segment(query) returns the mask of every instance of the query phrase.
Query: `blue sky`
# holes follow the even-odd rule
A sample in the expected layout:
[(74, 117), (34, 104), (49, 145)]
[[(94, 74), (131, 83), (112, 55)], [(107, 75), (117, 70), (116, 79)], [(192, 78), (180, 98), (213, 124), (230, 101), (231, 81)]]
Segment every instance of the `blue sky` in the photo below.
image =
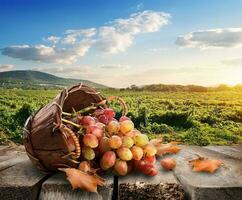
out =
[(215, 85), (223, 83), (232, 85), (242, 83), (242, 1), (214, 0), (203, 0), (198, 1), (186, 0), (181, 1), (163, 0), (132, 1), (128, 0), (116, 1), (86, 1), (71, 0), (67, 1), (21, 0), (0, 0), (0, 71), (27, 69), (38, 70), (66, 77), (86, 79), (116, 87), (125, 87), (131, 84), (141, 85), (155, 83)]

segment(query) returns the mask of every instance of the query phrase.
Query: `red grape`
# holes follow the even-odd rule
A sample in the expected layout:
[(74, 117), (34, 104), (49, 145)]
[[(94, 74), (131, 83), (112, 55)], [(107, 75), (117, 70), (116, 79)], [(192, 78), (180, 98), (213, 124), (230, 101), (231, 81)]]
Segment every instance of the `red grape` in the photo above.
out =
[(102, 137), (99, 142), (98, 150), (99, 150), (101, 154), (105, 154), (104, 153), (111, 150), (110, 146), (109, 145), (109, 138), (107, 137)]
[(170, 158), (165, 158), (160, 161), (162, 162), (160, 162), (162, 167), (166, 170), (173, 170), (171, 169), (175, 168), (176, 164), (176, 161), (174, 159)]
[(115, 173), (116, 171), (118, 175), (122, 175), (122, 176), (127, 174), (128, 170), (128, 166), (126, 162), (122, 160), (118, 160), (120, 159), (116, 160), (114, 167), (115, 171)]
[(104, 130), (106, 125), (100, 122), (97, 122), (95, 125), (102, 129), (103, 130)]
[(143, 156), (143, 149), (142, 148), (137, 146), (133, 146), (131, 149), (131, 151), (133, 155), (133, 159), (136, 160), (141, 160)]
[(116, 160), (116, 156), (114, 152), (112, 151), (108, 151), (104, 153), (100, 161), (100, 165), (102, 169), (106, 170), (112, 167), (113, 166), (114, 166)]
[(126, 134), (133, 130), (134, 129), (134, 125), (132, 121), (128, 120), (127, 120), (120, 122), (120, 132), (125, 135)]
[(127, 162), (128, 168), (128, 173), (132, 172), (133, 168), (134, 170), (134, 165), (132, 160)]
[(98, 116), (99, 123), (100, 122), (104, 124), (107, 125), (109, 121), (108, 119), (105, 115), (102, 115)]
[(141, 161), (137, 161), (136, 166), (139, 171), (145, 174), (150, 176), (154, 176), (158, 174), (158, 170), (157, 169), (153, 164), (145, 162), (144, 160), (139, 160)]
[(115, 117), (115, 113), (113, 109), (107, 108), (105, 109), (104, 110), (104, 115), (110, 120)]
[(83, 142), (87, 147), (96, 148), (98, 145), (98, 140), (96, 136), (92, 134), (85, 134), (83, 137)]
[(116, 152), (119, 157), (120, 158), (125, 161), (127, 161), (131, 160), (133, 156), (131, 150), (125, 147), (120, 147)]
[(132, 120), (130, 118), (126, 116), (122, 116), (119, 120), (119, 122), (121, 122), (127, 120)]
[(156, 147), (151, 144), (147, 144), (143, 147), (144, 155), (149, 157), (151, 156), (154, 156), (157, 152), (157, 151)]
[(86, 132), (86, 134), (91, 134), (95, 135), (98, 139), (102, 137), (103, 135), (103, 130), (96, 125), (91, 125), (93, 126), (88, 126)]
[(115, 135), (114, 135), (110, 138), (109, 139), (109, 146), (113, 149), (118, 149), (122, 144), (122, 140), (119, 136)]
[(81, 119), (80, 123), (85, 126), (88, 126), (95, 125), (95, 123), (96, 123), (94, 118), (90, 116), (85, 116)]
[(119, 132), (120, 128), (120, 126), (118, 122), (116, 121), (110, 121), (106, 127), (107, 131), (112, 135), (113, 134), (117, 134)]
[(156, 167), (154, 167), (150, 169), (148, 175), (151, 176), (156, 176), (158, 173), (158, 171)]
[(89, 172), (91, 169), (90, 165), (88, 161), (82, 161), (79, 165), (78, 169), (84, 172)]
[(143, 159), (145, 162), (153, 164), (156, 162), (156, 157), (155, 156), (151, 156), (149, 157), (145, 156)]

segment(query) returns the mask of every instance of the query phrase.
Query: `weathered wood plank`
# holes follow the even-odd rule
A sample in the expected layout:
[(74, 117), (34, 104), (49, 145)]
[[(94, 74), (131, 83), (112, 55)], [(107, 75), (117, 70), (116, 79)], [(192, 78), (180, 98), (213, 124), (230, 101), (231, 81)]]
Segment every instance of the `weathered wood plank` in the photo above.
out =
[(37, 199), (39, 190), (41, 186), (41, 184), (44, 180), (46, 176), (37, 170), (32, 164), (29, 160), (19, 163), (14, 166), (4, 170), (0, 172), (0, 199), (8, 200), (17, 199), (24, 200), (33, 199)]
[(23, 145), (13, 145), (9, 146), (5, 145), (1, 145), (0, 148), (0, 156), (1, 156), (7, 153), (12, 151), (25, 152), (25, 149)]
[(119, 177), (118, 181), (119, 187), (119, 194), (120, 200), (128, 199), (132, 200), (133, 199), (138, 200), (149, 199), (153, 199), (157, 200), (162, 199), (184, 199), (185, 192), (184, 191), (181, 185), (179, 184), (174, 176), (172, 171), (166, 171), (161, 168), (159, 160), (156, 163), (156, 164), (159, 170), (159, 174), (153, 177), (148, 176), (140, 173), (138, 172), (132, 172), (132, 173), (128, 175), (123, 177)]
[(0, 150), (0, 171), (15, 165), (16, 164), (26, 160), (28, 160), (28, 158), (23, 147), (24, 146), (2, 146), (0, 147), (5, 147)]
[(242, 145), (235, 145), (233, 146), (209, 146), (203, 147), (214, 151), (215, 151), (219, 153), (221, 153), (232, 157), (238, 159), (242, 160)]
[(10, 146), (5, 145), (1, 145), (0, 148), (0, 154), (1, 156), (1, 151), (8, 148)]
[[(183, 149), (180, 153), (175, 156), (177, 162), (177, 166), (174, 171), (177, 178), (184, 187), (189, 197), (194, 200), (215, 200), (213, 199), (226, 200), (228, 199), (233, 200), (241, 200), (242, 196), (242, 161), (238, 159), (235, 159), (229, 156), (224, 155), (208, 149), (196, 146), (186, 146), (188, 147), (183, 147)], [(202, 172), (193, 172), (191, 168), (188, 164), (188, 160), (197, 158), (196, 154), (197, 155), (214, 159), (219, 159), (223, 161), (225, 167), (221, 167), (218, 171), (213, 174), (206, 173)]]
[(16, 164), (21, 162), (25, 160), (28, 160), (28, 158), (26, 154), (22, 148), (16, 147), (5, 146), (1, 146), (1, 147), (5, 147), (0, 150), (0, 171), (15, 165)]
[(99, 194), (86, 192), (79, 189), (75, 190), (72, 190), (70, 184), (66, 179), (66, 175), (63, 173), (59, 172), (48, 179), (44, 182), (41, 189), (40, 198), (42, 200), (57, 200), (55, 199), (62, 200), (111, 200), (112, 198), (112, 191), (113, 191), (112, 187), (113, 181), (113, 177), (109, 176), (110, 177), (106, 177), (107, 183), (105, 187), (98, 187), (98, 193)]
[(0, 171), (4, 170), (17, 164), (28, 160), (28, 157), (25, 155), (21, 155), (23, 156), (18, 156), (14, 158), (8, 159), (1, 162), (0, 163)]

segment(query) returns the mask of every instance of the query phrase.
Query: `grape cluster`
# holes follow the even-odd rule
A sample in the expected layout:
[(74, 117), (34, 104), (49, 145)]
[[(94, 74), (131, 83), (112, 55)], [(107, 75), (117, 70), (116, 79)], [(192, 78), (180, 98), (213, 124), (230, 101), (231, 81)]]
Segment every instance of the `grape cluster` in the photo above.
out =
[(134, 124), (131, 119), (123, 115), (119, 120), (115, 119), (115, 110), (108, 108), (103, 109), (96, 109), (92, 115), (80, 116), (77, 121), (84, 131), (82, 136), (80, 137), (81, 151), (81, 160), (92, 161), (99, 164), (97, 165), (103, 170), (113, 170), (118, 175), (125, 175), (134, 170), (138, 170), (143, 173), (152, 176), (156, 175), (159, 172), (155, 166), (157, 149), (149, 140), (147, 136), (134, 128)]

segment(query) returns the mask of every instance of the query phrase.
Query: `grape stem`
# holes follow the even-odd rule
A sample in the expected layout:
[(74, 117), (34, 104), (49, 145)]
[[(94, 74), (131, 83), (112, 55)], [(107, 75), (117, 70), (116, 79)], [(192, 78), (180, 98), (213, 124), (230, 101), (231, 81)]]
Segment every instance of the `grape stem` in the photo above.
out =
[(74, 112), (73, 113), (63, 112), (61, 113), (64, 115), (72, 117), (76, 117), (77, 115), (85, 113), (91, 110), (93, 110), (97, 108), (97, 106), (91, 105), (91, 106), (84, 108), (78, 111), (73, 110)]
[(82, 129), (82, 126), (75, 123), (71, 121), (67, 120), (63, 118), (62, 117), (62, 121), (66, 123), (74, 126), (78, 128), (78, 129)]
[(68, 116), (72, 116), (72, 114), (67, 112), (62, 112), (62, 114)]
[(75, 115), (84, 113), (97, 108), (97, 107), (93, 105), (88, 107), (87, 107), (80, 110), (74, 113)]

